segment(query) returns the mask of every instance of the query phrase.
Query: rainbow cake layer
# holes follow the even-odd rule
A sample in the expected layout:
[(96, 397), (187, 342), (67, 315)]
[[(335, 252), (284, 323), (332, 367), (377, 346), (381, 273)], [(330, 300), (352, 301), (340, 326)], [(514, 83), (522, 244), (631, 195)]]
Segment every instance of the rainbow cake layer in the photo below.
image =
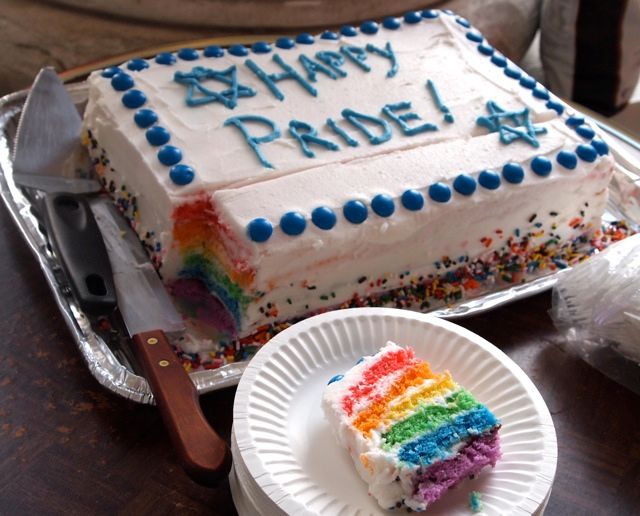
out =
[(180, 307), (213, 341), (262, 342), (279, 327), (303, 316), (345, 306), (382, 305), (422, 310), (472, 294), (499, 281), (520, 282), (544, 269), (562, 268), (586, 256), (581, 247), (597, 243), (613, 165), (607, 146), (585, 120), (497, 51), (466, 20), (447, 12), (427, 10), (313, 36), (309, 34), (246, 46), (191, 48), (132, 61), (91, 74), (85, 115), (86, 141), (103, 181), (137, 231)]
[(486, 466), (494, 466), (501, 456), (498, 432), (501, 424), (488, 408), (474, 398), (472, 394), (456, 383), (449, 372), (434, 373), (426, 362), (415, 357), (412, 348), (405, 349), (389, 341), (376, 355), (365, 357), (343, 375), (338, 375), (331, 379), (323, 394), (323, 408), (339, 443), (348, 450), (360, 475), (369, 486), (369, 492), (383, 508), (390, 509), (405, 506), (415, 510), (423, 510), (440, 498), (445, 492), (466, 478), (477, 474)]

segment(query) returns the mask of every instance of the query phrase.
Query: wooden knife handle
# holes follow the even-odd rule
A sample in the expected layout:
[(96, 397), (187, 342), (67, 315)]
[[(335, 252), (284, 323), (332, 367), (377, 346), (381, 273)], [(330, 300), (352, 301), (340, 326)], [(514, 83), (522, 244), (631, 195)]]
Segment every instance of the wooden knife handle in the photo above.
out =
[(228, 475), (231, 465), (230, 451), (227, 445), (210, 426), (202, 413), (196, 388), (176, 356), (164, 333), (160, 329), (133, 335), (134, 349), (148, 381), (181, 464), (189, 476), (197, 483), (208, 486), (214, 486)]

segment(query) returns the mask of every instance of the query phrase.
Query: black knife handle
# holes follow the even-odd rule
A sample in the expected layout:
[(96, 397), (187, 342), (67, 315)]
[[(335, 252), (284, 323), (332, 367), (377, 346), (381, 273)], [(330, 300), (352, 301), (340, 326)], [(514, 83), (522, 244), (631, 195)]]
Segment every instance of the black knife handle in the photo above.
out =
[(91, 315), (107, 315), (115, 310), (117, 302), (111, 266), (101, 233), (88, 203), (83, 196), (66, 193), (46, 193), (43, 200), (43, 219), (49, 241), (70, 283), (74, 294), (82, 310)]

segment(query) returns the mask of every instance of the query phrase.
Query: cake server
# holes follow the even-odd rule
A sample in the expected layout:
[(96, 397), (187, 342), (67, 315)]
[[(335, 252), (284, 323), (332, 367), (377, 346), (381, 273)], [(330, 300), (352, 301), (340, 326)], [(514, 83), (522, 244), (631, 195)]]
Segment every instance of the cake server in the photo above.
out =
[(214, 485), (228, 475), (231, 465), (231, 456), (227, 445), (210, 426), (202, 413), (196, 388), (174, 352), (165, 334), (184, 332), (183, 320), (176, 310), (162, 282), (135, 233), (110, 200), (104, 197), (97, 197), (89, 201), (106, 245), (113, 272), (119, 311), (132, 340), (134, 352), (150, 386), (170, 437), (183, 467), (192, 479), (204, 485)]
[(115, 310), (116, 300), (109, 261), (102, 238), (84, 194), (100, 192), (101, 184), (91, 177), (91, 165), (87, 152), (80, 144), (81, 126), (82, 122), (79, 113), (60, 79), (52, 68), (43, 68), (36, 78), (25, 103), (18, 125), (13, 158), (13, 178), (15, 183), (26, 188), (46, 232), (48, 241), (60, 262), (82, 311), (92, 315), (105, 315)]

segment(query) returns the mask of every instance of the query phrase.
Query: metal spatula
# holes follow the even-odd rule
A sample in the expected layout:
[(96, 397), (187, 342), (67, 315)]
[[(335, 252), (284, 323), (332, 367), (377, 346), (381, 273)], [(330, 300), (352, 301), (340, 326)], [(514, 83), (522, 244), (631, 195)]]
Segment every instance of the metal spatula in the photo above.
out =
[(28, 189), (46, 231), (48, 240), (59, 261), (83, 311), (92, 315), (105, 315), (115, 310), (116, 300), (109, 261), (101, 235), (86, 200), (82, 194), (97, 192), (101, 189), (100, 183), (91, 177), (91, 166), (88, 155), (80, 143), (81, 119), (77, 110), (60, 79), (52, 68), (43, 68), (37, 76), (23, 108), (17, 131), (13, 160), (13, 178), (16, 183)]

